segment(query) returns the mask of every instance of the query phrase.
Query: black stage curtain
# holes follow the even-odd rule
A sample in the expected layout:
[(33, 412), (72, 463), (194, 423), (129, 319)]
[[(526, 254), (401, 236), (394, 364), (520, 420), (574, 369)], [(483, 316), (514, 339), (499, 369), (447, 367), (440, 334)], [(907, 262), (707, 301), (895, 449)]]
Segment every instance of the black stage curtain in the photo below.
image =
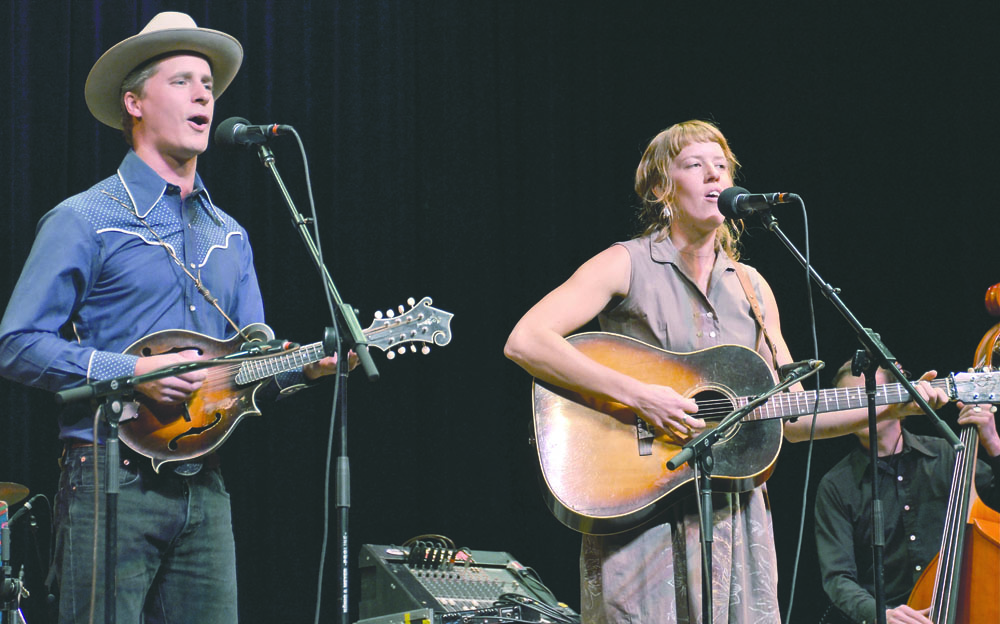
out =
[[(702, 3), (352, 0), (196, 1), (11, 0), (6, 7), (0, 81), (8, 86), (0, 129), (4, 175), (0, 304), (9, 297), (43, 212), (113, 172), (126, 149), (122, 138), (90, 117), (82, 96), (85, 78), (97, 56), (165, 10), (185, 10), (201, 25), (236, 35), (247, 51), (242, 70), (216, 106), (216, 122), (231, 116), (294, 125), (306, 144), (328, 266), (344, 299), (359, 309), (364, 326), (376, 311), (427, 295), (454, 315), (452, 344), (426, 356), (376, 357), (383, 375), (375, 385), (354, 374), (347, 388), (352, 465), (351, 564), (364, 543), (399, 543), (416, 534), (441, 533), (472, 549), (507, 551), (536, 570), (559, 598), (578, 608), (577, 535), (550, 517), (539, 494), (531, 436), (530, 378), (501, 355), (507, 333), (523, 312), (594, 252), (636, 233), (632, 179), (642, 148), (662, 127), (693, 117), (718, 121), (745, 167), (740, 183), (758, 192), (795, 191), (807, 200), (812, 262), (866, 325), (876, 329), (909, 370), (962, 370), (993, 321), (982, 308), (983, 290), (1000, 279), (994, 257), (997, 219), (991, 198), (998, 136), (994, 101), (996, 1), (893, 7), (859, 3), (744, 3), (709, 7)], [(235, 516), (243, 622), (300, 621), (313, 617), (323, 521), (323, 480), (332, 391), (329, 385), (278, 403), (241, 425), (222, 451)], [(266, 170), (252, 152), (227, 152), (212, 146), (199, 165), (215, 200), (240, 220), (250, 232), (270, 323), (279, 336), (302, 342), (319, 340), (329, 320), (319, 281)], [(50, 495), (55, 491), (58, 452), (51, 396), (0, 380), (0, 478)], [(775, 237), (749, 221), (744, 257), (768, 278), (782, 308), (784, 332), (795, 356), (812, 356), (806, 276)], [(783, 608), (788, 609), (805, 480), (806, 446), (785, 446), (769, 488), (775, 516)], [(49, 519), (40, 512), (36, 540), (18, 530), (14, 559), (27, 564), (32, 622), (45, 621), (41, 580)], [(857, 346), (847, 326), (821, 296), (815, 301), (820, 355), (835, 369)], [(809, 507), (793, 620), (814, 621), (821, 598)], [(273, 141), (278, 166), (301, 210), (308, 207), (301, 158), (290, 137)], [(842, 440), (817, 444), (810, 486), (851, 446)], [(339, 610), (336, 547), (328, 558), (323, 614), (327, 621)], [(804, 249), (802, 213), (781, 208), (782, 227)], [(356, 619), (358, 590), (355, 566), (351, 604)]]

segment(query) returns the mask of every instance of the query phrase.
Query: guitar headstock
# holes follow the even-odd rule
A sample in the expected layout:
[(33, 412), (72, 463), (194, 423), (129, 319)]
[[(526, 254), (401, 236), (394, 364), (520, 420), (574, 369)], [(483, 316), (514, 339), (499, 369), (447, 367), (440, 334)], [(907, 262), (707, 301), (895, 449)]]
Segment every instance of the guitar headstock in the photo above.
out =
[(989, 372), (978, 372), (956, 373), (951, 376), (954, 384), (954, 399), (967, 403), (1000, 403), (1000, 372), (996, 371)]
[[(447, 345), (451, 339), (450, 321), (454, 315), (431, 306), (432, 300), (427, 296), (415, 304), (413, 297), (408, 300), (409, 310), (400, 305), (397, 311), (389, 310), (384, 315), (380, 312), (375, 314), (375, 319), (364, 333), (370, 345), (387, 352), (387, 359), (393, 359), (397, 353), (405, 353), (407, 343), (424, 343), (420, 350), (424, 353), (429, 352), (428, 342), (440, 346)], [(415, 344), (411, 344), (410, 351), (417, 351)]]

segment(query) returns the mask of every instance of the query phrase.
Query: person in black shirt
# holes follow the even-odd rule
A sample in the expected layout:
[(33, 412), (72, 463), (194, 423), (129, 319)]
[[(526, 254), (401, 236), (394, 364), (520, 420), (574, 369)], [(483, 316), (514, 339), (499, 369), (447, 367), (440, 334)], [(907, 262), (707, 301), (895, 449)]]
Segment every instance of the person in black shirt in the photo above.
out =
[[(901, 622), (930, 623), (926, 611), (918, 612), (905, 604), (914, 585), (940, 548), (956, 454), (951, 445), (943, 439), (912, 434), (903, 428), (898, 406), (887, 406), (881, 409), (877, 426), (879, 495), (882, 500), (885, 530), (884, 577), (888, 624)], [(874, 578), (871, 531), (871, 472), (869, 464), (869, 437), (867, 427), (854, 433), (860, 442), (859, 446), (824, 475), (818, 487), (815, 509), (815, 533), (824, 590), (833, 604), (854, 622), (873, 622), (875, 617)], [(980, 449), (975, 481), (977, 490), (984, 503), (994, 509), (1000, 508), (1000, 444), (995, 421), (996, 408), (989, 405), (963, 405), (958, 420), (959, 425), (975, 425), (979, 432)], [(863, 386), (863, 378), (852, 376), (850, 361), (837, 372), (834, 382), (838, 387)], [(888, 377), (884, 370), (878, 370), (877, 383), (887, 383)]]

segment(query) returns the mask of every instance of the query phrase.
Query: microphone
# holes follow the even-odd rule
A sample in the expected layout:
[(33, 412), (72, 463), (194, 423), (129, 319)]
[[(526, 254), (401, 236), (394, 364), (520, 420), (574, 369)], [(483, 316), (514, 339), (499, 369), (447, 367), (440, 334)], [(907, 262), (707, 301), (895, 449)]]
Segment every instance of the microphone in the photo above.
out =
[(271, 137), (289, 133), (293, 130), (291, 126), (278, 124), (260, 125), (251, 125), (248, 120), (238, 117), (232, 117), (221, 122), (217, 128), (215, 135), (216, 144), (227, 147), (247, 146), (266, 143)]
[(8, 527), (12, 526), (19, 518), (31, 511), (35, 502), (44, 495), (40, 494), (36, 494), (23, 504), (21, 508), (10, 517), (6, 524)]
[(800, 380), (811, 374), (816, 372), (825, 367), (825, 362), (821, 360), (810, 359), (779, 366), (778, 371), (779, 376), (785, 381)]
[(722, 191), (718, 198), (718, 208), (723, 215), (730, 219), (741, 219), (754, 213), (769, 210), (775, 205), (799, 201), (799, 197), (793, 193), (776, 193), (752, 194), (745, 188), (733, 186)]

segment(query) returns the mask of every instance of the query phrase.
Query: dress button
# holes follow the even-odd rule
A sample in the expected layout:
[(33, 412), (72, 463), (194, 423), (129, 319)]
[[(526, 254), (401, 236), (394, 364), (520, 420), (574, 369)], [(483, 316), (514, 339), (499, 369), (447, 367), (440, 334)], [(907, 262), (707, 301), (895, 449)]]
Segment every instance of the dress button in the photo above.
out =
[(916, 565), (915, 568), (916, 571), (920, 571), (922, 570), (922, 566), (918, 565)]
[(191, 262), (193, 263), (191, 263), (188, 265), (192, 268), (195, 268), (196, 267), (195, 263)]
[(909, 537), (910, 541), (915, 541), (916, 538), (915, 535), (912, 535)]
[(903, 481), (903, 477), (900, 475), (898, 476), (897, 477), (897, 481)]
[(194, 312), (196, 310), (196, 306), (192, 304), (192, 305), (189, 306), (189, 310), (192, 312)]
[(904, 509), (905, 511), (909, 511), (910, 510), (910, 506), (908, 505), (904, 505)]
[(716, 333), (715, 331), (711, 331), (709, 334), (710, 337), (716, 337)]
[(707, 315), (708, 318), (714, 318), (714, 316), (713, 312), (708, 312)]

